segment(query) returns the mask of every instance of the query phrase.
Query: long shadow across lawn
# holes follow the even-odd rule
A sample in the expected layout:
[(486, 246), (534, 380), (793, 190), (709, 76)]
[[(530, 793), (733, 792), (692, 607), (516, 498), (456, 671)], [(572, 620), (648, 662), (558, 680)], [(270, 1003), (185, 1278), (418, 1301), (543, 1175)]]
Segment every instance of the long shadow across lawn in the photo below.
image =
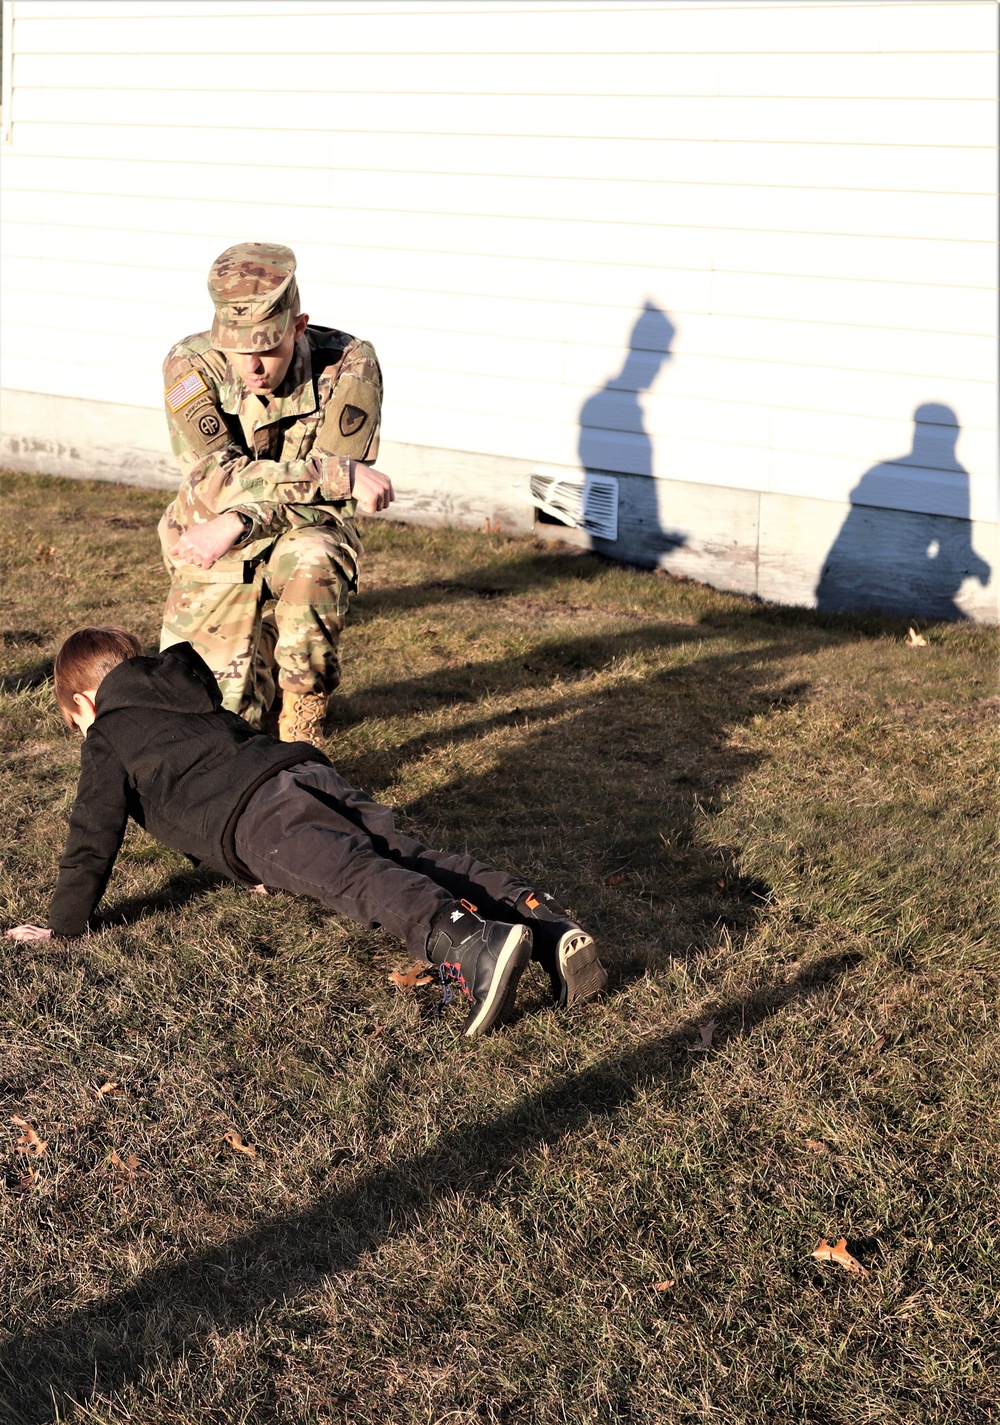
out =
[[(437, 670), (425, 676), (374, 687), (345, 701), (334, 715), (339, 726), (395, 705), (447, 715), (414, 736), (375, 754), (352, 754), (349, 735), (332, 741), (344, 749), (343, 774), (383, 796), (408, 765), (492, 738), (481, 759), (467, 753), (449, 780), (435, 774), (433, 795), (402, 808), (412, 834), (450, 848), (464, 846), (482, 859), (509, 867), (567, 899), (603, 943), (615, 945), (608, 963), (615, 985), (669, 959), (718, 942), (723, 928), (736, 940), (750, 931), (769, 896), (768, 887), (740, 869), (737, 850), (716, 844), (707, 820), (724, 805), (729, 790), (759, 765), (762, 755), (731, 736), (756, 716), (767, 717), (802, 700), (809, 685), (788, 675), (829, 636), (754, 627), (736, 649), (712, 629), (658, 622), (641, 623), (613, 635), (541, 640), (526, 654)], [(478, 699), (486, 689), (507, 703), (484, 710)], [(622, 678), (594, 678), (618, 665), (626, 668)]]
[[(589, 1120), (617, 1115), (654, 1079), (680, 1087), (690, 1075), (694, 1057), (689, 1051), (697, 1027), (693, 1019), (659, 1038), (612, 1057), (582, 1072), (563, 1075), (506, 1110), (443, 1132), (429, 1149), (403, 1156), (390, 1166), (359, 1172), (350, 1183), (322, 1196), (310, 1210), (294, 1217), (265, 1220), (237, 1238), (140, 1274), (130, 1286), (91, 1305), (57, 1314), (0, 1350), (0, 1418), (12, 1425), (38, 1425), (60, 1418), (59, 1411), (138, 1381), (160, 1361), (194, 1349), (213, 1331), (226, 1332), (251, 1322), (285, 1298), (306, 1292), (328, 1274), (346, 1271), (383, 1242), (408, 1231), (442, 1194), (481, 1199), (531, 1152), (582, 1128)], [(821, 991), (853, 967), (853, 957), (816, 958), (783, 983), (764, 985), (740, 999), (699, 1007), (698, 1024), (710, 1013), (718, 1023), (716, 1045), (745, 1035), (793, 1002)]]
[(529, 547), (520, 557), (512, 559), (509, 553), (493, 562), (487, 557), (452, 577), (407, 584), (364, 585), (351, 604), (351, 622), (362, 622), (371, 618), (435, 605), (471, 596), (489, 601), (511, 594), (525, 595), (540, 594), (557, 585), (565, 597), (567, 578), (585, 583), (607, 573), (608, 561), (598, 555), (576, 550), (557, 551)]

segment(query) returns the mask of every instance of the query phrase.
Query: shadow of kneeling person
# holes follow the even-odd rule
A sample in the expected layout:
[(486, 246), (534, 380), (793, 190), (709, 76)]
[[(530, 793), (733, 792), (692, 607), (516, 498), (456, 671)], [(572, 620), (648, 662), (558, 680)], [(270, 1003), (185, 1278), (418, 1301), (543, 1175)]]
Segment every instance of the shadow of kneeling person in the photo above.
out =
[[(864, 474), (850, 496), (852, 506), (826, 558), (815, 594), (819, 610), (840, 612), (872, 608), (910, 616), (958, 621), (967, 617), (955, 598), (967, 578), (976, 578), (984, 588), (990, 579), (991, 566), (972, 549), (969, 520), (969, 476), (954, 454), (960, 428), (955, 414), (946, 404), (926, 403), (916, 409), (913, 445), (907, 456), (878, 464)], [(948, 513), (923, 513), (907, 508), (917, 476), (934, 474), (936, 499), (947, 505)]]

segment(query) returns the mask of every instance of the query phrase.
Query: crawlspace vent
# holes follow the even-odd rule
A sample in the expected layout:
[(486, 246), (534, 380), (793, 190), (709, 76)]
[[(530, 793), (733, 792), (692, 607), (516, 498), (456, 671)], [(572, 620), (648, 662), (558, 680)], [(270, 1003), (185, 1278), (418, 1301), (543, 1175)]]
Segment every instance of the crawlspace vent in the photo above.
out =
[(541, 509), (566, 524), (581, 528), (598, 538), (615, 541), (618, 536), (619, 480), (614, 476), (586, 472), (583, 480), (539, 470), (530, 475), (530, 488), (533, 501)]
[(594, 474), (587, 472), (584, 489), (582, 525), (587, 532), (597, 537), (611, 541), (618, 539), (619, 480), (615, 477)]

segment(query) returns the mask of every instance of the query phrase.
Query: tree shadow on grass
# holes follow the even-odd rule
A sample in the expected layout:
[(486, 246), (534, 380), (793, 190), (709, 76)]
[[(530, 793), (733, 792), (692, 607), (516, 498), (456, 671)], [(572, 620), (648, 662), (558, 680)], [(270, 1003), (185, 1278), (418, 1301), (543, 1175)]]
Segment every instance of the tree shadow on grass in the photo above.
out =
[[(411, 834), (448, 850), (464, 848), (481, 859), (510, 870), (567, 901), (604, 946), (613, 986), (676, 958), (696, 956), (727, 938), (735, 945), (750, 932), (770, 899), (770, 887), (740, 866), (740, 849), (719, 843), (711, 824), (735, 786), (767, 756), (732, 735), (755, 718), (778, 714), (807, 696), (809, 684), (786, 676), (800, 654), (816, 648), (816, 635), (752, 630), (741, 647), (711, 645), (722, 631), (660, 622), (644, 623), (617, 634), (540, 642), (526, 654), (449, 668), (354, 695), (334, 712), (338, 723), (403, 706), (445, 715), (416, 736), (389, 748), (339, 759), (343, 774), (378, 797), (387, 795), (409, 765), (452, 755), (462, 747), (462, 771), (434, 781), (434, 792), (399, 808)], [(486, 690), (516, 706), (484, 711), (478, 701)]]
[(324, 1276), (349, 1270), (380, 1245), (409, 1231), (442, 1195), (484, 1199), (522, 1166), (526, 1156), (583, 1129), (589, 1121), (617, 1116), (654, 1081), (681, 1092), (700, 1057), (689, 1052), (706, 1014), (717, 1020), (715, 1047), (743, 1037), (793, 1002), (823, 991), (853, 967), (857, 957), (829, 955), (805, 964), (790, 980), (761, 986), (744, 997), (700, 1007), (698, 1018), (579, 1072), (564, 1075), (509, 1108), (443, 1132), (429, 1148), (403, 1156), (389, 1165), (358, 1172), (348, 1184), (323, 1195), (304, 1213), (261, 1222), (237, 1238), (143, 1272), (128, 1287), (87, 1306), (58, 1312), (0, 1348), (0, 1404), (9, 1425), (42, 1425), (97, 1396), (115, 1393), (166, 1361), (194, 1350), (208, 1337), (248, 1325), (282, 1301), (319, 1285)]
[(524, 555), (513, 560), (509, 552), (492, 563), (486, 556), (472, 568), (455, 577), (412, 584), (378, 586), (365, 588), (351, 602), (351, 621), (359, 622), (392, 613), (432, 606), (471, 596), (489, 600), (515, 593), (522, 596), (545, 591), (568, 580), (588, 581), (607, 573), (608, 561), (584, 551), (541, 550), (526, 545)]
[(26, 691), (42, 685), (51, 680), (53, 669), (53, 659), (47, 659), (28, 664), (16, 673), (0, 676), (0, 694), (15, 694)]

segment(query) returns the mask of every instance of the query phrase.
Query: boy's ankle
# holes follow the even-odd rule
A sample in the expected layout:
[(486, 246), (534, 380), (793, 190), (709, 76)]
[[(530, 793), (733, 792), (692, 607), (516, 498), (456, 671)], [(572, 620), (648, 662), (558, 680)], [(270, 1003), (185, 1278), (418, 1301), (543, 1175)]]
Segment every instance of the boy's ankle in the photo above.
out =
[(466, 900), (443, 906), (434, 916), (428, 930), (425, 953), (428, 960), (436, 966), (452, 958), (456, 950), (464, 943), (481, 934), (484, 923), (483, 917), (477, 914), (477, 907)]
[(511, 903), (517, 914), (526, 920), (543, 922), (561, 922), (572, 923), (574, 919), (566, 909), (549, 894), (531, 889), (526, 889)]

